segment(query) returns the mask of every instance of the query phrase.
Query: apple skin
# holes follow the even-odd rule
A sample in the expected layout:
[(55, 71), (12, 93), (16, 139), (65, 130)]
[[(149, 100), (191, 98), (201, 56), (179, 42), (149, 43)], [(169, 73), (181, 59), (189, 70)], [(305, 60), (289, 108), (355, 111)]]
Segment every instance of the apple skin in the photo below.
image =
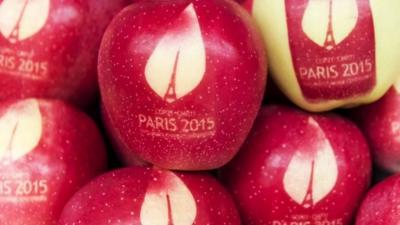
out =
[[(100, 88), (103, 103), (117, 134), (127, 147), (121, 155), (128, 158), (140, 158), (161, 168), (181, 170), (204, 170), (218, 168), (228, 162), (237, 152), (251, 128), (262, 101), (266, 83), (266, 69), (265, 54), (261, 38), (248, 13), (233, 1), (218, 0), (180, 1), (142, 1), (126, 8), (113, 19), (104, 36), (100, 50), (98, 67)], [(177, 71), (175, 87), (177, 95), (175, 99), (167, 99), (167, 86), (172, 83), (172, 71)], [(188, 75), (192, 79), (182, 82)], [(191, 83), (194, 79), (198, 82), (197, 86)], [(181, 72), (194, 69), (186, 73)]]
[(367, 195), (363, 201), (357, 215), (356, 225), (398, 225), (400, 218), (399, 204), (400, 204), (400, 175), (395, 175), (390, 177), (378, 184), (373, 188), (369, 191)]
[(376, 164), (381, 168), (389, 172), (396, 173), (400, 173), (400, 82), (396, 82), (398, 87), (394, 86), (379, 100), (377, 102), (354, 109), (350, 112), (354, 118), (359, 124), (365, 135), (369, 143), (374, 156), (373, 158)]
[[(324, 50), (322, 43), (318, 43), (319, 35), (322, 35), (321, 41), (325, 40), (328, 29), (326, 25), (329, 15), (329, 1), (305, 0), (287, 0), (283, 1), (267, 0), (244, 0), (241, 4), (250, 11), (262, 32), (267, 49), (269, 64), (271, 71), (271, 76), (282, 90), (296, 105), (309, 111), (317, 112), (326, 111), (341, 107), (346, 108), (374, 102), (384, 95), (394, 82), (400, 72), (400, 67), (397, 60), (400, 56), (400, 33), (397, 28), (400, 21), (400, 15), (396, 11), (400, 6), (400, 2), (395, 0), (388, 1), (368, 0), (333, 1), (334, 6), (333, 19), (335, 47), (329, 50)], [(315, 73), (323, 73), (318, 80), (311, 76), (311, 70)], [(338, 73), (330, 73), (331, 78), (327, 79), (329, 71), (334, 71)], [(342, 41), (340, 35), (346, 34)], [(338, 4), (348, 4), (343, 6)]]
[[(49, 100), (27, 99), (29, 100), (9, 101), (0, 103), (0, 127), (4, 128), (4, 117), (15, 118), (20, 121), (24, 120), (24, 116), (8, 110), (18, 104), (28, 107), (32, 104), (40, 110), (42, 128), (37, 145), (23, 156), (12, 161), (3, 155), (5, 150), (1, 146), (0, 173), (0, 207), (1, 213), (0, 224), (5, 225), (53, 225), (57, 223), (60, 214), (64, 206), (69, 199), (78, 189), (95, 176), (105, 170), (107, 166), (105, 148), (101, 135), (95, 124), (88, 116), (65, 103), (57, 100)], [(24, 132), (28, 136), (36, 134), (31, 130)], [(21, 127), (20, 134), (26, 127)], [(4, 143), (3, 138), (0, 142)]]
[[(10, 20), (3, 19), (0, 25), (0, 100), (11, 99), (21, 99), (30, 97), (62, 99), (82, 107), (87, 107), (93, 104), (98, 94), (97, 71), (96, 72), (98, 50), (103, 32), (113, 16), (130, 2), (123, 0), (109, 1), (105, 0), (39, 0), (30, 2), (33, 6), (42, 2), (50, 1), (48, 11), (48, 16), (43, 25), (37, 32), (12, 44), (7, 33), (1, 32), (1, 26), (9, 26)], [(30, 14), (36, 18), (27, 18), (35, 21), (46, 13), (39, 14), (39, 12), (46, 12), (46, 8), (41, 8)], [(3, 0), (0, 4), (4, 6), (14, 0)], [(30, 27), (21, 25), (21, 31)], [(12, 8), (3, 10), (7, 12), (17, 9)]]
[[(206, 174), (196, 173), (184, 173), (174, 172), (148, 167), (130, 167), (109, 172), (99, 177), (92, 181), (76, 193), (67, 204), (60, 218), (60, 225), (83, 224), (89, 225), (124, 224), (165, 224), (161, 222), (162, 219), (167, 224), (219, 224), (240, 225), (240, 220), (239, 215), (231, 197), (219, 182), (214, 178)], [(172, 190), (175, 183), (177, 178), (180, 188), (177, 194), (180, 199), (174, 198), (173, 194), (169, 194), (170, 200), (170, 210), (163, 208), (167, 202), (157, 202), (146, 200), (149, 196), (145, 197), (150, 193), (154, 196), (163, 197), (163, 191)], [(149, 214), (144, 214), (143, 211), (148, 203), (153, 203), (152, 207), (147, 208)], [(183, 223), (182, 217), (189, 217), (189, 222)], [(151, 218), (160, 220), (158, 223), (151, 223)], [(169, 213), (175, 221), (168, 220)], [(166, 214), (160, 214), (160, 210)]]
[[(366, 141), (359, 130), (353, 123), (334, 114), (311, 114), (290, 107), (271, 105), (262, 109), (250, 135), (238, 155), (226, 166), (220, 171), (220, 175), (237, 202), (244, 224), (254, 225), (269, 224), (277, 225), (300, 224), (313, 225), (324, 224), (335, 225), (340, 224), (347, 225), (351, 222), (353, 215), (369, 185), (371, 177), (371, 166), (369, 150)], [(306, 202), (308, 190), (312, 192), (312, 202)], [(315, 168), (306, 172), (308, 168)], [(310, 190), (310, 184), (314, 184)]]
[[(129, 152), (129, 148), (127, 147), (126, 143), (124, 143), (120, 135), (113, 124), (111, 122), (108, 112), (105, 110), (103, 105), (100, 106), (100, 111), (103, 124), (107, 133), (107, 136), (111, 145), (113, 146), (113, 149), (119, 149), (116, 153), (123, 154)], [(118, 158), (121, 163), (121, 160), (123, 164), (131, 165), (136, 166), (150, 166), (150, 164), (140, 159), (136, 156), (130, 154), (126, 157), (123, 155), (118, 155)], [(128, 160), (129, 161), (124, 161), (124, 160)]]

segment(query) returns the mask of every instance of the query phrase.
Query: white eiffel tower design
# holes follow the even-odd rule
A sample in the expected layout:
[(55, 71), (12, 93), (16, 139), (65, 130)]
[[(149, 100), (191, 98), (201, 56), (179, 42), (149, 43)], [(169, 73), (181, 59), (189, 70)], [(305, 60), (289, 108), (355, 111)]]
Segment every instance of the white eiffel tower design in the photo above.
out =
[(15, 26), (12, 30), (10, 36), (8, 38), (9, 41), (14, 44), (15, 43), (19, 41), (20, 33), (20, 25), (24, 14), (29, 1), (31, 0), (25, 0), (23, 6), (22, 10), (20, 12), (17, 22)]
[(336, 44), (335, 41), (333, 30), (332, 21), (332, 6), (333, 0), (329, 0), (329, 18), (328, 27), (326, 35), (326, 38), (324, 44), (324, 48), (327, 48), (325, 49), (330, 50), (334, 48)]

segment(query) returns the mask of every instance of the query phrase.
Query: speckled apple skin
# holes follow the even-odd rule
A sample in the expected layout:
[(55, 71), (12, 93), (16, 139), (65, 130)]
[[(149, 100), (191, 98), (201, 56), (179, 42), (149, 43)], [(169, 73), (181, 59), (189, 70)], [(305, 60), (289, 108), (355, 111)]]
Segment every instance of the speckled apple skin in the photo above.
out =
[[(262, 100), (266, 82), (266, 68), (265, 55), (261, 39), (248, 14), (234, 2), (222, 0), (180, 0), (176, 1), (143, 1), (126, 8), (116, 16), (108, 28), (102, 41), (99, 58), (99, 80), (103, 103), (116, 130), (130, 150), (121, 152), (127, 158), (138, 156), (144, 160), (163, 168), (183, 170), (203, 170), (217, 168), (228, 162), (238, 150), (250, 130)], [(194, 6), (200, 27), (206, 54), (206, 68), (203, 79), (198, 86), (185, 96), (172, 103), (166, 102), (152, 90), (146, 82), (144, 71), (150, 55), (165, 32), (165, 26), (175, 20), (190, 3)], [(139, 114), (153, 116), (160, 110), (171, 112), (174, 119), (182, 126), (182, 119), (195, 120), (199, 121), (209, 119), (215, 124), (214, 128), (203, 136), (195, 132), (183, 132), (181, 127), (175, 132), (155, 130), (157, 135), (149, 134), (139, 127)], [(177, 116), (173, 113), (190, 113), (188, 117)]]
[[(108, 112), (105, 110), (103, 105), (101, 105), (100, 108), (102, 121), (104, 126), (107, 133), (107, 137), (112, 145), (113, 149), (118, 149), (117, 153), (121, 154), (125, 152), (129, 152), (129, 148), (127, 146), (123, 141), (120, 135), (113, 124), (111, 122)], [(134, 155), (130, 155), (130, 157), (125, 157), (122, 155), (118, 155), (119, 160), (123, 161), (126, 160), (124, 163), (129, 165), (138, 166), (151, 165), (141, 159), (140, 160), (137, 156), (135, 157)]]
[(399, 207), (400, 203), (400, 175), (395, 175), (390, 177), (378, 184), (372, 189), (368, 193), (362, 203), (357, 215), (356, 225), (397, 225), (400, 220), (400, 211)]
[[(335, 225), (340, 224), (349, 225), (353, 218), (353, 214), (357, 208), (369, 185), (371, 173), (371, 165), (369, 152), (367, 144), (360, 131), (351, 122), (332, 114), (322, 115), (306, 113), (296, 109), (282, 106), (271, 105), (263, 108), (248, 139), (239, 153), (227, 166), (222, 169), (221, 175), (229, 190), (233, 193), (240, 210), (244, 224), (255, 225), (282, 225), (291, 224), (293, 216), (303, 216), (310, 218), (317, 218), (321, 216), (322, 222), (326, 219), (327, 223), (318, 223), (312, 219), (305, 219), (302, 224), (314, 225), (321, 224)], [(306, 209), (292, 200), (285, 192), (283, 185), (283, 176), (294, 153), (298, 150), (295, 146), (301, 146), (302, 138), (309, 138), (302, 134), (307, 133), (305, 124), (310, 117), (317, 121), (333, 148), (338, 167), (338, 176), (336, 184), (327, 196), (311, 208)], [(305, 149), (305, 154), (313, 149)], [(285, 221), (289, 223), (279, 223), (275, 221)]]
[(359, 123), (371, 147), (372, 152), (374, 156), (374, 160), (378, 166), (390, 172), (400, 172), (400, 94), (393, 86), (381, 99), (374, 103), (353, 110), (352, 113), (355, 118)]
[[(24, 174), (24, 176), (28, 176), (30, 181), (41, 180), (47, 180), (48, 191), (44, 195), (47, 199), (46, 201), (30, 202), (24, 202), (23, 196), (15, 199), (21, 202), (6, 202), (3, 198), (8, 196), (0, 195), (0, 224), (5, 225), (53, 225), (57, 223), (60, 214), (64, 206), (71, 196), (82, 186), (91, 179), (106, 169), (106, 158), (105, 147), (99, 131), (95, 124), (89, 117), (70, 106), (60, 101), (38, 100), (42, 115), (43, 127), (42, 137), (36, 148), (23, 157), (9, 165), (4, 165), (2, 160), (0, 160), (0, 182), (4, 185), (5, 180), (18, 180), (17, 174)], [(8, 106), (17, 101), (8, 101), (0, 104), (0, 115), (2, 115)]]
[[(317, 112), (328, 111), (337, 108), (348, 108), (371, 103), (381, 98), (394, 82), (398, 76), (399, 72), (399, 68), (397, 62), (399, 57), (397, 48), (400, 46), (399, 37), (400, 34), (397, 29), (397, 25), (400, 20), (400, 16), (396, 11), (400, 6), (400, 2), (396, 1), (363, 0), (345, 1), (344, 3), (356, 2), (359, 7), (363, 5), (369, 4), (373, 19), (373, 26), (359, 33), (359, 38), (358, 42), (364, 42), (373, 32), (375, 41), (371, 41), (371, 50), (367, 49), (353, 53), (355, 55), (374, 52), (376, 71), (376, 84), (368, 91), (358, 91), (366, 86), (354, 83), (354, 86), (348, 85), (348, 88), (339, 87), (342, 89), (331, 88), (337, 83), (333, 80), (331, 84), (316, 90), (315, 96), (320, 95), (321, 99), (314, 100), (306, 98), (296, 78), (295, 66), (293, 61), (297, 59), (301, 59), (301, 54), (297, 54), (292, 58), (291, 54), (297, 50), (290, 47), (290, 37), (288, 29), (288, 23), (295, 21), (301, 21), (303, 17), (293, 18), (288, 18), (288, 14), (285, 8), (290, 6), (294, 10), (301, 8), (313, 2), (314, 1), (287, 1), (263, 0), (240, 0), (241, 4), (251, 12), (263, 34), (268, 51), (269, 66), (271, 71), (271, 76), (286, 95), (298, 106), (309, 111)], [(317, 54), (317, 59), (321, 59), (325, 57), (325, 53), (321, 54), (311, 51), (312, 47), (303, 49), (309, 51), (299, 63), (303, 63)], [(353, 47), (345, 49), (347, 45), (343, 48), (346, 51), (362, 47), (353, 43)], [(322, 93), (331, 94), (333, 98), (324, 98)], [(356, 17), (365, 19), (365, 16), (360, 13)], [(301, 35), (301, 32), (294, 31), (295, 36)], [(345, 19), (351, 20), (354, 16), (349, 16)], [(328, 3), (328, 1), (323, 2), (317, 1), (313, 3)], [(303, 48), (304, 46), (299, 45), (295, 48)], [(351, 91), (357, 94), (348, 95)], [(321, 25), (324, 23), (321, 19), (321, 23), (316, 23)], [(286, 5), (288, 2), (292, 2), (291, 5)], [(349, 97), (340, 97), (347, 94)]]
[[(4, 70), (0, 68), (0, 100), (11, 99), (20, 99), (29, 97), (50, 98), (62, 99), (83, 107), (93, 104), (98, 94), (97, 73), (96, 69), (98, 50), (103, 32), (113, 16), (129, 3), (125, 0), (110, 1), (106, 0), (51, 0), (48, 18), (43, 28), (37, 33), (31, 37), (12, 45), (4, 36), (0, 34), (0, 54), (15, 60), (13, 69)], [(21, 60), (27, 60), (26, 58), (17, 56), (26, 53), (33, 54), (28, 59), (35, 63), (47, 63), (46, 72), (42, 70), (36, 74), (25, 72), (21, 73), (18, 68), (22, 65)], [(12, 53), (3, 53), (5, 51)]]
[[(85, 225), (128, 224), (141, 225), (140, 212), (149, 182), (157, 179), (161, 170), (156, 169), (149, 167), (131, 167), (110, 172), (97, 178), (84, 187), (73, 196), (64, 209), (60, 219), (60, 225), (85, 224)], [(196, 203), (197, 213), (195, 220), (192, 224), (201, 225), (206, 224), (215, 225), (219, 224), (234, 225), (240, 225), (239, 215), (232, 199), (228, 193), (216, 179), (208, 175), (199, 173), (186, 173), (172, 172), (181, 179), (188, 188), (193, 196)], [(164, 188), (161, 184), (160, 188)]]

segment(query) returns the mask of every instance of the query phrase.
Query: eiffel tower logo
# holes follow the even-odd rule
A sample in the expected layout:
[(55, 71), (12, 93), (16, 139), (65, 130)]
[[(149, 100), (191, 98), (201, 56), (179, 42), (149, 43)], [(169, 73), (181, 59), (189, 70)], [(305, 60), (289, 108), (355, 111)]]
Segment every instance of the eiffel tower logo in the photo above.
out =
[(311, 167), (311, 172), (308, 186), (307, 191), (307, 192), (304, 199), (302, 203), (302, 206), (305, 208), (309, 208), (313, 206), (314, 205), (313, 198), (313, 188), (314, 174), (315, 166), (315, 162), (313, 159)]
[(336, 184), (338, 176), (338, 167), (335, 155), (331, 145), (324, 133), (317, 123), (313, 118), (309, 118), (309, 129), (307, 129), (307, 137), (315, 137), (311, 143), (304, 143), (294, 155), (290, 161), (284, 176), (283, 183), (284, 190), (293, 201), (305, 208), (311, 208), (327, 196), (334, 188)]
[(38, 102), (33, 99), (28, 99), (11, 106), (5, 114), (0, 117), (0, 158), (3, 163), (8, 164), (22, 157), (35, 149), (37, 145), (38, 145), (42, 135), (42, 118)]
[(140, 221), (142, 225), (191, 225), (195, 222), (197, 214), (197, 205), (193, 195), (184, 182), (176, 175), (172, 172), (168, 171), (153, 171), (158, 174), (156, 175), (157, 179), (155, 180), (152, 179), (148, 185), (144, 200), (140, 212)]
[(179, 57), (179, 55), (180, 51), (178, 51), (176, 55), (175, 61), (173, 69), (173, 73), (170, 80), (167, 91), (164, 97), (164, 100), (170, 103), (175, 101), (177, 100), (176, 89), (176, 78), (177, 68)]
[(16, 43), (32, 36), (41, 30), (45, 25), (48, 18), (50, 7), (50, 0), (0, 0), (0, 31), (3, 36), (12, 44)]
[(154, 50), (150, 55), (145, 67), (144, 75), (147, 83), (152, 90), (167, 103), (172, 103), (189, 94), (199, 85), (205, 76), (206, 66), (206, 55), (204, 43), (201, 32), (198, 18), (193, 4), (189, 4), (176, 19), (171, 24), (156, 46)]
[(302, 26), (303, 31), (310, 40), (327, 50), (331, 50), (333, 49), (350, 35), (354, 28), (356, 27), (359, 15), (357, 1), (359, 0), (309, 0), (303, 15)]
[(172, 212), (173, 208), (172, 210), (170, 195), (168, 193), (166, 196), (167, 200), (168, 216), (168, 225), (174, 225), (173, 222), (173, 217)]
[(14, 126), (13, 130), (12, 131), (10, 139), (8, 143), (8, 145), (5, 151), (4, 158), (4, 164), (9, 165), (13, 160), (13, 145), (17, 128), (18, 128), (18, 121)]
[(17, 22), (15, 26), (12, 30), (10, 36), (8, 38), (9, 41), (14, 44), (15, 43), (20, 40), (19, 39), (20, 35), (19, 36), (20, 30), (20, 25), (24, 14), (26, 10), (27, 5), (30, 0), (24, 0), (23, 7), (21, 11), (20, 12)]
[(332, 21), (332, 6), (333, 0), (330, 0), (329, 3), (329, 15), (328, 28), (325, 41), (324, 44), (324, 48), (327, 48), (325, 49), (330, 50), (334, 48), (336, 44), (335, 41), (333, 30)]

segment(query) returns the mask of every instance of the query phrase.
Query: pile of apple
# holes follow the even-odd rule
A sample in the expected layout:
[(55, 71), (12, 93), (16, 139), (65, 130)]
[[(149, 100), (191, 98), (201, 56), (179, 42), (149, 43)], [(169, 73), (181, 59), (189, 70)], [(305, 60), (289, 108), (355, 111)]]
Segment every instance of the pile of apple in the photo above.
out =
[(0, 225), (7, 225), (255, 225), (398, 225), (400, 221), (400, 60), (400, 0), (360, 0), (162, 0), (0, 0)]

